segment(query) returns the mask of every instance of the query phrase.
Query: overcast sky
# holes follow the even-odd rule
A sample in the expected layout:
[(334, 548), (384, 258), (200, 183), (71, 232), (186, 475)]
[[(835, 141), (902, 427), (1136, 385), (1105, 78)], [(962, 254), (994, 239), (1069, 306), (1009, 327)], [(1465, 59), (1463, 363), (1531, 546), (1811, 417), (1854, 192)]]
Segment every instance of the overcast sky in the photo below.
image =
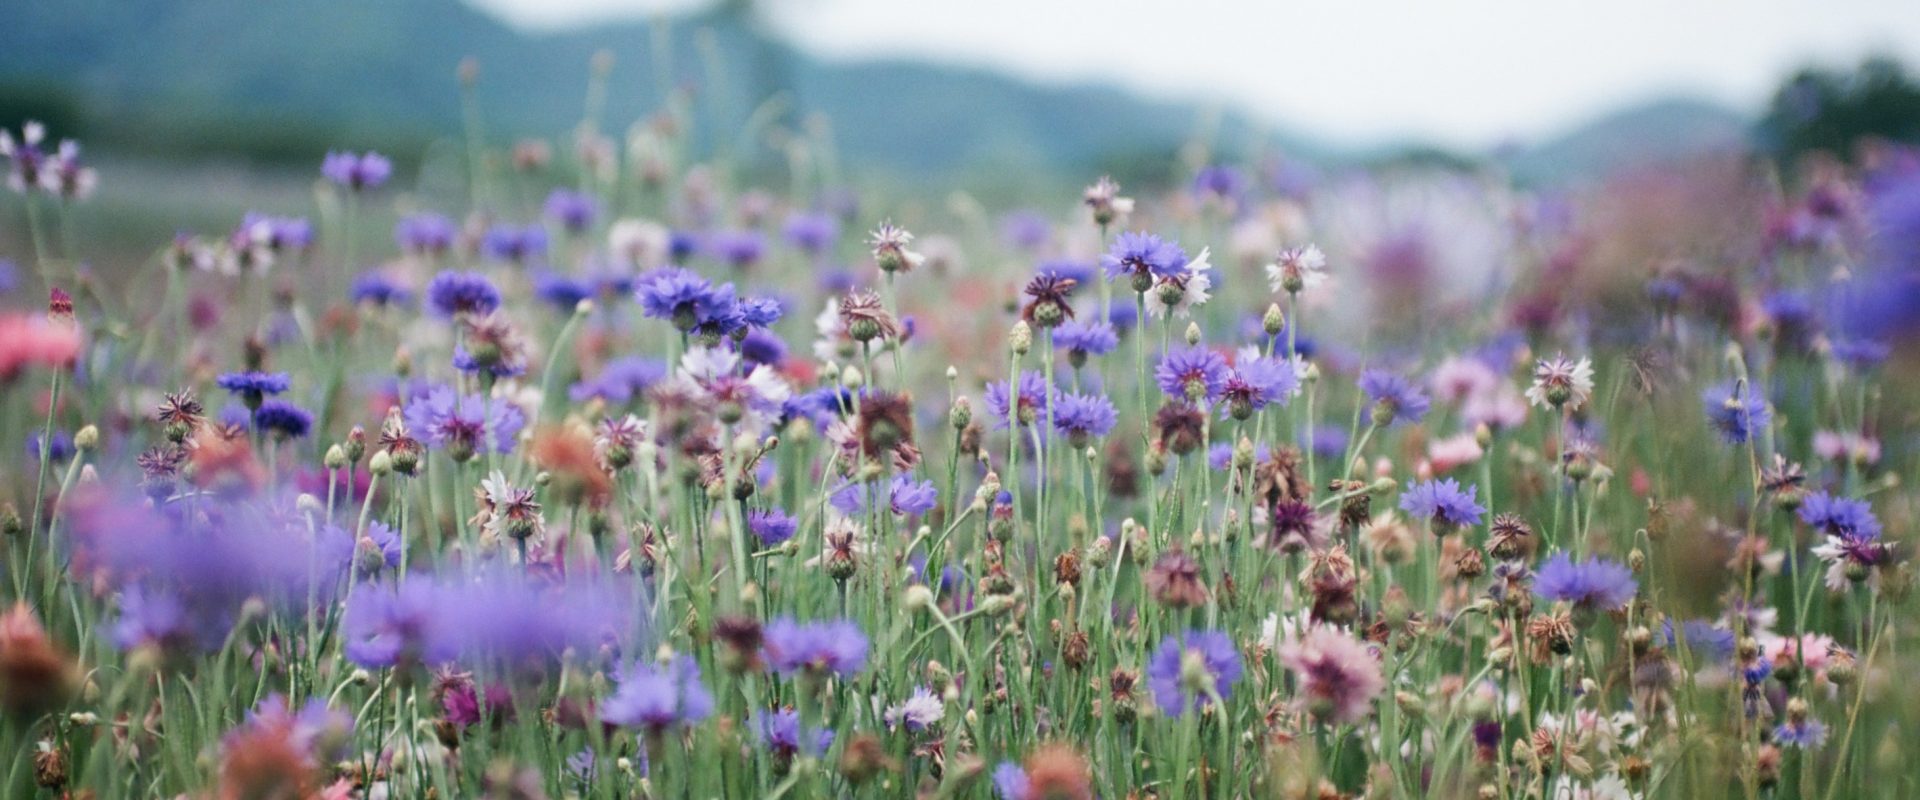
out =
[[(907, 57), (997, 69), (1041, 81), (1105, 80), (1161, 96), (1209, 98), (1229, 102), (1302, 130), (1368, 143), (1416, 136), (1461, 146), (1487, 146), (1507, 139), (1545, 136), (1627, 103), (1658, 97), (1691, 95), (1757, 111), (1785, 71), (1810, 61), (1852, 64), (1868, 52), (1891, 53), (1920, 68), (1920, 0), (1309, 0), (1302, 2), (1231, 0), (773, 0), (765, 5), (779, 31), (812, 53), (834, 58)], [(550, 29), (700, 6), (700, 0), (467, 0), (528, 29)]]

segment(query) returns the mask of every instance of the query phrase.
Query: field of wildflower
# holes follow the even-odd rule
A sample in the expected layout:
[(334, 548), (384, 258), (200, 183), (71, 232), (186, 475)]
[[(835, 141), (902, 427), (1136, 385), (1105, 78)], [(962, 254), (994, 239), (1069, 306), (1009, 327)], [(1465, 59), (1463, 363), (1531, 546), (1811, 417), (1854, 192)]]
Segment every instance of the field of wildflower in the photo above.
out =
[(0, 797), (83, 798), (1814, 798), (1920, 796), (1912, 555), (1920, 277), (1920, 153), (1870, 145), (1856, 161), (1728, 158), (1546, 194), (1486, 172), (1392, 169), (1304, 177), (1281, 162), (1197, 160), (1175, 186), (1123, 187), (1108, 179), (1004, 208), (851, 186), (817, 152), (769, 173), (715, 158), (672, 108), (614, 134), (591, 120), (560, 141), (459, 141), (460, 181), (432, 185), (373, 151), (315, 153), (313, 204), (183, 234), (124, 264), (92, 260), (87, 199), (98, 179), (76, 144), (14, 119), (0, 143), (22, 239), (2, 241), (0, 460), (5, 599), (0, 635)]

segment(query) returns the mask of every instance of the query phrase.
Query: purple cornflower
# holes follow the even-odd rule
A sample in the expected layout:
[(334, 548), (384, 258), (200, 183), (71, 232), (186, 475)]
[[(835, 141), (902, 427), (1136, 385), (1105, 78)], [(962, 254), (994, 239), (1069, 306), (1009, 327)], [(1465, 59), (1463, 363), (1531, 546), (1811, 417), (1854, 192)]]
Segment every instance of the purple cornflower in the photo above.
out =
[(285, 373), (271, 373), (255, 371), (248, 371), (223, 374), (216, 379), (216, 384), (238, 398), (250, 409), (258, 409), (265, 397), (285, 393), (290, 387), (290, 376)]
[(517, 263), (524, 263), (542, 256), (547, 252), (548, 242), (546, 229), (538, 225), (519, 227), (508, 225), (495, 225), (487, 230), (483, 237), (481, 247), (484, 254), (498, 261)]
[(394, 236), (397, 245), (405, 252), (420, 255), (442, 254), (451, 248), (458, 230), (452, 220), (443, 215), (435, 213), (418, 213), (401, 218), (395, 225)]
[(1178, 718), (1188, 709), (1196, 709), (1211, 703), (1208, 689), (1224, 700), (1229, 696), (1231, 687), (1241, 676), (1243, 670), (1240, 655), (1231, 638), (1223, 632), (1195, 630), (1180, 636), (1169, 635), (1163, 641), (1147, 666), (1148, 681), (1157, 704), (1166, 716)]
[(355, 556), (364, 574), (398, 567), (401, 561), (403, 544), (401, 538), (394, 529), (382, 522), (375, 520), (369, 522), (364, 536), (356, 545)]
[(999, 800), (1031, 800), (1031, 781), (1025, 770), (1017, 763), (1010, 761), (1003, 761), (995, 769), (992, 776), (993, 783)]
[(690, 656), (680, 655), (664, 666), (637, 665), (626, 671), (614, 693), (600, 705), (599, 711), (602, 721), (625, 727), (640, 728), (657, 733), (676, 727), (696, 724), (710, 716), (714, 707), (713, 698), (701, 682), (699, 666)]
[(916, 686), (908, 699), (890, 707), (883, 714), (883, 720), (890, 730), (904, 725), (909, 732), (921, 732), (940, 722), (945, 716), (945, 704), (941, 697), (923, 686)]
[(398, 307), (411, 305), (413, 298), (413, 292), (403, 284), (384, 273), (375, 271), (364, 273), (356, 277), (350, 289), (350, 301), (357, 305), (369, 305), (379, 307)]
[(434, 277), (428, 286), (426, 295), (430, 308), (438, 315), (444, 318), (451, 318), (464, 315), (483, 316), (491, 313), (501, 305), (501, 294), (491, 281), (478, 272), (443, 271)]
[(1039, 213), (1029, 210), (1016, 210), (1001, 217), (1001, 234), (1010, 247), (1025, 250), (1033, 250), (1045, 245), (1051, 236), (1051, 227), (1047, 219)]
[(770, 327), (776, 323), (785, 315), (786, 307), (784, 302), (774, 297), (746, 297), (739, 300), (739, 311), (745, 324), (752, 327), (762, 329)]
[[(47, 444), (46, 458), (50, 462), (65, 462), (74, 455), (74, 445), (71, 436), (63, 431), (54, 431)], [(37, 461), (41, 458), (42, 436), (40, 431), (30, 431), (26, 437), (26, 453), (29, 458)]]
[(1776, 727), (1773, 733), (1775, 741), (1782, 746), (1810, 750), (1819, 748), (1825, 741), (1827, 731), (1825, 725), (1817, 720), (1806, 718), (1797, 722), (1790, 720)]
[(119, 605), (120, 615), (114, 624), (112, 637), (116, 645), (124, 650), (148, 647), (167, 653), (181, 654), (196, 651), (210, 651), (219, 646), (226, 633), (226, 620), (190, 612), (177, 593), (166, 590), (150, 590), (135, 584), (122, 592)]
[(1015, 423), (1021, 426), (1031, 425), (1037, 420), (1044, 420), (1046, 409), (1056, 392), (1050, 391), (1043, 376), (1038, 371), (1024, 370), (1019, 374), (1017, 390), (1010, 390), (1007, 381), (992, 382), (986, 387), (984, 401), (997, 429), (1007, 429)]
[(830, 730), (817, 730), (808, 735), (803, 731), (801, 721), (797, 712), (791, 709), (782, 709), (776, 711), (758, 714), (752, 719), (752, 725), (758, 744), (779, 759), (789, 759), (801, 753), (803, 742), (806, 746), (806, 756), (821, 757), (830, 748), (836, 734)]
[(1222, 397), (1227, 413), (1237, 419), (1246, 419), (1271, 404), (1285, 405), (1299, 387), (1298, 374), (1292, 364), (1278, 359), (1258, 357), (1243, 360), (1230, 371), (1222, 390)]
[(1185, 251), (1176, 244), (1168, 242), (1153, 234), (1142, 232), (1124, 232), (1117, 237), (1107, 253), (1102, 256), (1101, 264), (1109, 280), (1117, 280), (1130, 276), (1135, 291), (1144, 292), (1151, 287), (1153, 278), (1175, 278), (1184, 275), (1187, 262)]
[(1736, 382), (1730, 381), (1707, 389), (1701, 395), (1703, 405), (1711, 426), (1718, 432), (1724, 441), (1730, 444), (1743, 444), (1757, 432), (1765, 430), (1770, 423), (1771, 413), (1764, 398), (1755, 395), (1749, 386), (1742, 390)]
[(457, 652), (435, 626), (444, 611), (437, 585), (425, 578), (386, 586), (364, 584), (349, 597), (341, 624), (345, 656), (353, 663), (366, 669), (439, 665), (453, 660)]
[(795, 213), (787, 218), (783, 231), (786, 240), (799, 249), (810, 254), (818, 255), (832, 248), (839, 234), (839, 224), (831, 215), (823, 213)]
[(535, 295), (564, 313), (572, 313), (581, 301), (593, 297), (597, 292), (597, 287), (583, 279), (560, 274), (550, 270), (539, 270), (533, 275), (532, 282)]
[(594, 223), (599, 213), (599, 203), (590, 195), (580, 191), (565, 189), (556, 189), (547, 196), (543, 206), (544, 215), (558, 223), (569, 232), (577, 234), (588, 230)]
[(1430, 520), (1437, 534), (1479, 523), (1486, 509), (1476, 502), (1477, 486), (1469, 485), (1463, 491), (1457, 480), (1449, 478), (1409, 485), (1398, 506), (1412, 516)]
[(772, 366), (776, 367), (786, 360), (787, 352), (786, 344), (778, 335), (764, 328), (752, 327), (738, 343), (738, 349), (741, 356), (748, 363)]
[(598, 397), (614, 407), (627, 404), (667, 377), (669, 369), (664, 362), (638, 356), (623, 356), (608, 361), (595, 379), (574, 384), (569, 390), (569, 398), (575, 403)]
[(304, 438), (310, 431), (314, 421), (312, 413), (292, 403), (278, 399), (271, 399), (263, 402), (253, 415), (254, 422), (257, 429), (280, 439)]
[(47, 156), (40, 146), (45, 137), (45, 128), (41, 122), (29, 121), (22, 125), (20, 137), (17, 141), (9, 131), (0, 128), (0, 157), (9, 160), (8, 184), (15, 192), (24, 194), (42, 186), (45, 180), (44, 172)]
[(1838, 497), (1821, 491), (1806, 496), (1797, 512), (1802, 521), (1830, 536), (1858, 540), (1875, 540), (1881, 538), (1882, 526), (1866, 500)]
[(708, 280), (690, 271), (675, 267), (662, 267), (643, 274), (637, 284), (637, 293), (646, 317), (669, 320), (677, 329), (686, 332), (713, 327), (726, 327), (721, 333), (728, 333), (744, 320), (731, 283), (717, 288)]
[(1584, 611), (1609, 611), (1623, 608), (1631, 601), (1637, 590), (1637, 584), (1630, 570), (1625, 565), (1609, 560), (1591, 557), (1580, 563), (1574, 563), (1566, 553), (1558, 553), (1537, 570), (1533, 588), (1537, 596), (1550, 601), (1565, 601)]
[(1663, 623), (1664, 638), (1669, 647), (1677, 647), (1683, 644), (1702, 661), (1712, 663), (1721, 663), (1733, 655), (1736, 645), (1736, 638), (1732, 631), (1708, 620), (1700, 619), (1687, 620), (1676, 629), (1672, 618)]
[(1240, 171), (1230, 166), (1222, 165), (1211, 165), (1198, 170), (1193, 181), (1193, 189), (1196, 194), (1221, 201), (1236, 201), (1245, 192), (1247, 180)]
[(324, 158), (321, 170), (324, 177), (336, 184), (354, 191), (377, 188), (388, 180), (392, 172), (392, 165), (388, 158), (372, 151), (359, 154), (348, 152), (329, 152)]
[(1059, 394), (1054, 409), (1054, 425), (1056, 430), (1067, 437), (1070, 443), (1077, 447), (1084, 447), (1091, 440), (1105, 437), (1117, 424), (1117, 412), (1112, 402), (1105, 395), (1064, 393)]
[(1111, 352), (1118, 347), (1118, 337), (1115, 327), (1110, 323), (1098, 321), (1069, 320), (1053, 330), (1053, 341), (1056, 348), (1067, 350), (1070, 364), (1076, 367), (1083, 366), (1088, 356), (1101, 356)]
[(894, 514), (901, 516), (912, 516), (928, 513), (938, 504), (938, 494), (932, 481), (916, 481), (911, 476), (902, 474), (894, 477), (889, 484), (889, 504)]
[(1381, 427), (1388, 427), (1398, 421), (1418, 422), (1429, 411), (1430, 400), (1418, 386), (1399, 375), (1381, 370), (1371, 369), (1364, 372), (1359, 381), (1359, 387), (1367, 397), (1372, 409), (1372, 423)]
[(750, 511), (747, 520), (747, 527), (759, 540), (764, 547), (771, 548), (790, 540), (798, 530), (798, 521), (780, 509)]
[(764, 255), (766, 247), (764, 239), (759, 232), (752, 230), (731, 230), (712, 233), (707, 239), (706, 250), (711, 257), (737, 268), (747, 268), (759, 262)]
[(1156, 369), (1155, 377), (1164, 393), (1175, 400), (1187, 402), (1211, 401), (1219, 397), (1226, 384), (1229, 371), (1225, 359), (1218, 353), (1202, 347), (1187, 347), (1167, 352)]
[(763, 635), (765, 661), (774, 672), (785, 676), (804, 672), (811, 675), (832, 675), (844, 678), (860, 671), (865, 667), (868, 648), (868, 639), (854, 622), (847, 620), (799, 623), (788, 617), (782, 617), (768, 624)]
[(459, 395), (450, 386), (433, 386), (405, 406), (405, 419), (409, 430), (427, 444), (445, 450), (459, 462), (485, 452), (510, 453), (520, 431), (526, 423), (525, 415), (518, 407), (500, 398), (486, 398), (479, 395)]

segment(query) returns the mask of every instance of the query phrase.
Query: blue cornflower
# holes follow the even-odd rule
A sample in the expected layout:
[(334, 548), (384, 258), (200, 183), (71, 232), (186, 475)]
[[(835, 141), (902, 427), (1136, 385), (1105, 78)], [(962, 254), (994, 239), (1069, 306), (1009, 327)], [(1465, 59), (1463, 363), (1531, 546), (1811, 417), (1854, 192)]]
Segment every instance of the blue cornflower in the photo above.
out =
[(1185, 251), (1176, 244), (1168, 242), (1153, 234), (1142, 232), (1124, 232), (1117, 237), (1107, 253), (1102, 256), (1101, 265), (1110, 281), (1130, 276), (1134, 290), (1143, 292), (1150, 288), (1153, 278), (1175, 278), (1183, 276), (1188, 262)]
[(540, 270), (533, 275), (532, 282), (535, 293), (538, 297), (564, 313), (573, 313), (580, 301), (593, 297), (597, 292), (598, 287), (582, 279), (564, 275), (548, 270)]
[(1463, 490), (1457, 480), (1448, 478), (1441, 480), (1431, 480), (1417, 484), (1410, 484), (1400, 501), (1400, 508), (1414, 517), (1428, 519), (1438, 532), (1479, 524), (1486, 509), (1477, 502), (1477, 486), (1469, 485)]
[(1546, 600), (1569, 602), (1579, 609), (1609, 611), (1623, 608), (1631, 601), (1637, 590), (1637, 583), (1628, 567), (1615, 561), (1591, 557), (1580, 563), (1574, 563), (1566, 553), (1558, 553), (1537, 570), (1533, 587), (1536, 595)]
[(737, 268), (747, 268), (760, 261), (764, 255), (766, 247), (764, 238), (759, 232), (752, 230), (731, 230), (715, 232), (709, 235), (706, 244), (706, 250), (711, 257)]
[(1046, 217), (1034, 211), (1022, 209), (1005, 214), (1001, 219), (1001, 233), (1007, 244), (1013, 248), (1025, 250), (1035, 250), (1048, 242), (1052, 233), (1051, 226)]
[(777, 366), (785, 360), (787, 353), (786, 344), (778, 335), (767, 329), (755, 327), (750, 329), (738, 343), (738, 349), (742, 358), (749, 363)]
[(636, 356), (623, 356), (611, 360), (605, 364), (596, 378), (575, 384), (569, 388), (569, 398), (575, 403), (598, 397), (615, 406), (627, 404), (667, 377), (669, 369), (663, 361)]
[(1874, 540), (1881, 537), (1882, 526), (1866, 500), (1836, 497), (1825, 491), (1809, 494), (1804, 498), (1797, 512), (1802, 521), (1828, 535), (1855, 540)]
[(684, 269), (673, 267), (662, 267), (643, 274), (638, 283), (637, 291), (645, 316), (667, 320), (684, 333), (696, 331), (729, 334), (746, 321), (731, 283), (717, 287), (703, 277)]
[(1857, 369), (1870, 369), (1883, 363), (1891, 354), (1891, 347), (1884, 342), (1865, 338), (1840, 338), (1830, 343), (1830, 352), (1835, 359)]
[(1222, 391), (1222, 397), (1227, 413), (1237, 419), (1246, 419), (1271, 404), (1285, 405), (1299, 387), (1298, 374), (1293, 365), (1279, 359), (1259, 357), (1244, 360), (1231, 370)]
[(519, 227), (508, 225), (495, 225), (485, 232), (481, 245), (482, 252), (489, 257), (503, 262), (522, 263), (544, 256), (548, 248), (548, 240), (545, 228), (538, 225)]
[(430, 282), (426, 292), (429, 307), (439, 316), (447, 318), (463, 315), (483, 316), (491, 313), (501, 305), (501, 295), (496, 286), (482, 274), (474, 272), (442, 271)]
[(1422, 419), (1429, 410), (1430, 402), (1427, 396), (1418, 386), (1397, 374), (1375, 369), (1365, 371), (1357, 384), (1366, 396), (1372, 408), (1372, 423), (1381, 427), (1388, 427), (1398, 421), (1416, 422)]
[(1736, 382), (1730, 381), (1704, 390), (1701, 396), (1705, 411), (1711, 425), (1728, 444), (1743, 444), (1757, 432), (1764, 430), (1770, 424), (1771, 414), (1765, 399), (1754, 394), (1750, 386), (1742, 391)]
[(272, 399), (264, 401), (254, 413), (254, 422), (258, 429), (282, 439), (304, 438), (310, 431), (314, 421), (312, 413), (284, 400)]
[(666, 665), (637, 665), (626, 671), (614, 693), (601, 704), (599, 709), (601, 720), (620, 726), (645, 729), (656, 733), (677, 727), (695, 724), (707, 718), (715, 708), (713, 698), (701, 682), (699, 666), (690, 656), (679, 655)]
[(747, 297), (739, 300), (739, 310), (745, 324), (757, 328), (766, 328), (773, 325), (785, 315), (785, 305), (780, 299), (771, 297)]
[(908, 475), (896, 475), (891, 481), (889, 487), (889, 504), (894, 514), (902, 516), (912, 516), (928, 513), (938, 504), (938, 494), (932, 481), (917, 481)]
[(1107, 397), (1097, 394), (1064, 393), (1059, 394), (1054, 409), (1054, 425), (1056, 430), (1067, 437), (1070, 443), (1077, 447), (1084, 447), (1091, 440), (1105, 437), (1117, 424), (1117, 412), (1114, 405)]
[(422, 579), (387, 585), (362, 584), (349, 598), (341, 623), (345, 657), (362, 668), (375, 669), (407, 665), (437, 665), (452, 660), (457, 653), (435, 624), (442, 616), (442, 595), (433, 581)]
[(803, 672), (816, 675), (832, 675), (844, 678), (862, 670), (865, 666), (868, 648), (868, 639), (856, 624), (848, 620), (799, 623), (790, 618), (782, 617), (768, 624), (763, 633), (764, 660), (774, 672), (785, 675)]
[(392, 174), (392, 162), (378, 153), (370, 151), (359, 154), (348, 152), (329, 152), (323, 160), (322, 175), (335, 184), (355, 191), (375, 188), (385, 183)]
[(1193, 181), (1193, 189), (1196, 194), (1224, 201), (1236, 201), (1246, 190), (1247, 180), (1240, 171), (1230, 166), (1222, 165), (1211, 165), (1198, 170)]
[(370, 305), (380, 307), (394, 307), (411, 305), (413, 298), (413, 292), (403, 284), (382, 272), (375, 271), (364, 273), (356, 277), (350, 289), (350, 301), (357, 305)]
[(995, 769), (992, 776), (993, 783), (999, 800), (1031, 800), (1031, 781), (1025, 770), (1017, 763), (1010, 761), (1003, 761)]
[(1040, 372), (1025, 370), (1019, 374), (1017, 389), (1010, 390), (1007, 381), (992, 382), (987, 386), (984, 399), (990, 416), (998, 429), (1007, 429), (1015, 423), (1021, 426), (1031, 425), (1037, 420), (1044, 421), (1046, 410), (1056, 392), (1051, 392)]
[(758, 714), (751, 720), (757, 743), (778, 759), (789, 759), (800, 754), (804, 743), (807, 756), (820, 757), (831, 747), (836, 734), (831, 730), (818, 730), (808, 733), (803, 731), (801, 721), (797, 712), (791, 709), (783, 709)]
[(457, 227), (449, 217), (435, 213), (420, 213), (401, 218), (395, 225), (394, 234), (396, 244), (404, 251), (415, 254), (440, 254), (450, 249), (457, 234)]
[(783, 231), (786, 240), (800, 250), (812, 254), (820, 254), (832, 248), (839, 234), (839, 224), (832, 215), (824, 213), (795, 213), (787, 218)]
[[(65, 462), (73, 456), (75, 451), (72, 437), (64, 431), (54, 431), (49, 441), (47, 458), (50, 463)], [(42, 437), (40, 431), (31, 431), (26, 435), (25, 448), (28, 458), (37, 462), (41, 457)]]
[(1056, 348), (1067, 350), (1070, 364), (1077, 368), (1085, 364), (1088, 356), (1102, 356), (1115, 350), (1118, 345), (1118, 333), (1111, 323), (1100, 321), (1069, 320), (1053, 330), (1053, 341)]
[[(1212, 702), (1204, 690), (1210, 687), (1223, 701), (1229, 696), (1231, 687), (1241, 676), (1243, 670), (1240, 655), (1231, 638), (1223, 632), (1195, 630), (1178, 636), (1170, 635), (1163, 640), (1147, 667), (1148, 682), (1160, 709), (1168, 717), (1180, 717), (1185, 711), (1202, 707)], [(1186, 662), (1190, 653), (1196, 655), (1202, 670), (1188, 671)]]
[(258, 409), (266, 396), (276, 395), (286, 392), (290, 387), (290, 377), (285, 373), (271, 373), (255, 371), (248, 371), (223, 374), (216, 379), (216, 384), (238, 398), (250, 409)]
[(1773, 733), (1775, 742), (1782, 746), (1810, 750), (1819, 748), (1825, 742), (1827, 731), (1826, 726), (1817, 720), (1806, 718), (1796, 722), (1790, 719), (1775, 728)]
[(518, 407), (500, 398), (488, 398), (477, 395), (459, 395), (450, 386), (433, 386), (405, 406), (405, 421), (411, 433), (432, 447), (445, 450), (459, 462), (488, 451), (505, 454), (512, 452), (517, 436), (526, 423), (525, 415)]
[(798, 531), (798, 521), (780, 509), (750, 511), (747, 520), (748, 529), (758, 538), (763, 546), (771, 548), (790, 540)]
[(1700, 619), (1688, 620), (1681, 624), (1677, 633), (1672, 618), (1663, 622), (1663, 635), (1669, 647), (1685, 646), (1703, 662), (1719, 663), (1731, 657), (1735, 650), (1736, 638), (1732, 631), (1708, 620)]
[(544, 203), (543, 210), (547, 217), (560, 223), (567, 231), (578, 234), (585, 231), (592, 226), (599, 213), (599, 203), (590, 195), (580, 191), (565, 189), (556, 189), (549, 194)]
[(1219, 397), (1226, 384), (1229, 371), (1225, 359), (1218, 353), (1202, 347), (1187, 347), (1169, 351), (1162, 359), (1154, 375), (1162, 391), (1175, 400), (1188, 402), (1211, 401)]

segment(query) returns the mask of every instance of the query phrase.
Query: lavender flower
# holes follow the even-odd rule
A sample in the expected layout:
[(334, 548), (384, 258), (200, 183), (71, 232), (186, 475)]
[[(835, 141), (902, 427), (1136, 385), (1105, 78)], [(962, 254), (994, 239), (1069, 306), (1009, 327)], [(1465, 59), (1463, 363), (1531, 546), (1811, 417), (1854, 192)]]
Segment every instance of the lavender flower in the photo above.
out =
[(1731, 381), (1706, 389), (1701, 396), (1704, 408), (1710, 424), (1728, 444), (1743, 444), (1757, 432), (1765, 430), (1771, 421), (1771, 412), (1764, 398), (1755, 395), (1749, 387), (1742, 390), (1737, 383)]
[(668, 320), (679, 330), (689, 332), (699, 329), (717, 329), (719, 333), (730, 333), (745, 321), (731, 284), (716, 288), (709, 281), (687, 270), (673, 267), (664, 267), (644, 273), (637, 284), (637, 292), (645, 315), (652, 318)]
[(804, 731), (798, 713), (790, 708), (756, 715), (751, 723), (758, 744), (779, 759), (790, 759), (800, 754), (804, 744), (805, 754), (812, 757), (821, 757), (831, 747), (836, 735), (832, 730), (815, 730), (809, 735)]
[(238, 398), (250, 409), (259, 409), (265, 397), (285, 393), (290, 387), (290, 377), (285, 373), (271, 373), (255, 371), (222, 374), (216, 380), (216, 384)]
[(520, 430), (526, 423), (525, 415), (519, 408), (501, 398), (486, 398), (479, 395), (458, 395), (450, 386), (434, 386), (405, 407), (406, 424), (412, 433), (431, 446), (446, 450), (459, 461), (484, 452), (511, 453)]
[(1025, 770), (1018, 764), (1011, 761), (1003, 761), (994, 769), (992, 779), (999, 800), (1031, 800), (1031, 781)]
[(500, 291), (482, 273), (445, 271), (435, 276), (427, 288), (428, 305), (436, 314), (444, 318), (453, 318), (459, 316), (485, 316), (498, 309), (501, 303)]
[(1429, 409), (1430, 401), (1417, 385), (1399, 375), (1380, 370), (1366, 370), (1359, 381), (1359, 386), (1372, 407), (1372, 423), (1381, 427), (1387, 427), (1399, 421), (1417, 422), (1423, 418)]
[(595, 378), (575, 384), (569, 388), (569, 398), (576, 403), (597, 397), (614, 406), (626, 405), (666, 378), (669, 370), (664, 362), (638, 356), (623, 356), (607, 362)]
[(1089, 441), (1106, 436), (1117, 424), (1117, 412), (1113, 403), (1106, 396), (1095, 394), (1062, 393), (1058, 395), (1054, 408), (1054, 425), (1056, 430), (1067, 437), (1070, 443), (1077, 447), (1085, 447)]
[(1219, 353), (1201, 347), (1188, 347), (1168, 351), (1156, 369), (1155, 377), (1164, 393), (1177, 401), (1188, 402), (1212, 401), (1218, 398), (1226, 386), (1229, 371), (1225, 360)]
[(546, 228), (536, 225), (518, 227), (507, 225), (495, 225), (487, 230), (482, 238), (481, 249), (484, 254), (495, 260), (519, 264), (525, 264), (546, 254), (548, 247)]
[(783, 617), (768, 624), (764, 631), (765, 661), (774, 672), (784, 675), (803, 673), (811, 675), (831, 675), (844, 678), (861, 671), (865, 666), (868, 648), (868, 639), (856, 624), (848, 620), (802, 623)]
[(1626, 566), (1614, 561), (1592, 557), (1575, 564), (1566, 553), (1558, 553), (1536, 571), (1534, 593), (1545, 600), (1569, 602), (1582, 611), (1610, 611), (1624, 608), (1637, 592), (1637, 583)]
[(1050, 391), (1043, 376), (1038, 372), (1024, 369), (1019, 375), (1017, 389), (1010, 390), (1007, 381), (992, 382), (987, 386), (984, 399), (989, 415), (997, 429), (1007, 429), (1015, 424), (1024, 427), (1045, 419), (1046, 408), (1058, 392)]
[(1221, 393), (1226, 412), (1236, 419), (1247, 419), (1270, 404), (1285, 405), (1298, 390), (1299, 383), (1298, 374), (1293, 364), (1277, 359), (1260, 357), (1242, 359), (1229, 373)]
[(1209, 691), (1224, 700), (1229, 696), (1231, 687), (1241, 676), (1243, 669), (1239, 653), (1231, 638), (1223, 632), (1195, 630), (1181, 635), (1168, 635), (1162, 642), (1147, 666), (1148, 681), (1157, 704), (1166, 716), (1179, 718), (1186, 710), (1199, 708), (1212, 703)]
[(413, 292), (400, 282), (381, 272), (366, 272), (356, 277), (350, 289), (349, 298), (355, 305), (365, 305), (383, 308), (409, 306), (413, 301)]
[(783, 229), (783, 234), (787, 241), (806, 253), (817, 255), (824, 253), (831, 249), (839, 234), (839, 223), (828, 213), (796, 213), (788, 217)]
[(305, 437), (310, 431), (314, 421), (312, 413), (284, 400), (272, 399), (264, 401), (253, 415), (254, 424), (258, 430), (280, 439), (293, 439)]
[(348, 152), (329, 152), (323, 161), (321, 173), (333, 183), (354, 191), (376, 188), (385, 183), (392, 174), (392, 163), (385, 157), (375, 152), (369, 151), (359, 154)]
[(1417, 484), (1411, 484), (1401, 498), (1400, 508), (1414, 517), (1428, 519), (1438, 533), (1479, 524), (1486, 509), (1476, 501), (1477, 486), (1469, 485), (1463, 491), (1457, 480), (1450, 478), (1441, 480), (1432, 480)]
[(888, 728), (893, 729), (903, 726), (909, 731), (917, 733), (930, 729), (945, 717), (945, 705), (942, 699), (924, 686), (916, 686), (908, 699), (890, 707), (883, 713), (883, 719)]
[(764, 547), (770, 548), (775, 547), (791, 539), (798, 530), (798, 522), (783, 511), (775, 509), (749, 511), (747, 522), (748, 528), (759, 540)]
[(458, 230), (452, 220), (443, 215), (434, 213), (418, 213), (401, 218), (395, 225), (394, 236), (396, 244), (405, 252), (417, 255), (435, 255), (444, 253), (451, 248)]
[(1156, 235), (1142, 232), (1126, 232), (1119, 235), (1100, 262), (1109, 280), (1131, 278), (1135, 292), (1144, 292), (1151, 288), (1154, 279), (1178, 277), (1183, 273), (1187, 263), (1186, 252), (1176, 244), (1165, 241)]
[(1866, 500), (1836, 497), (1824, 491), (1806, 495), (1797, 511), (1799, 517), (1803, 522), (1827, 535), (1846, 539), (1875, 540), (1881, 538), (1882, 526)]
[(1084, 366), (1089, 356), (1104, 356), (1118, 347), (1118, 335), (1113, 325), (1104, 321), (1069, 320), (1053, 330), (1053, 342), (1056, 348), (1067, 350), (1070, 364), (1077, 368)]
[(602, 702), (599, 709), (601, 720), (625, 727), (640, 728), (657, 733), (673, 728), (696, 724), (711, 715), (715, 701), (700, 680), (700, 668), (690, 656), (679, 655), (666, 665), (637, 665), (626, 671), (613, 695)]
[(583, 192), (566, 189), (556, 189), (548, 195), (543, 206), (543, 212), (549, 218), (561, 224), (568, 232), (577, 234), (587, 231), (594, 223), (599, 213), (599, 204), (592, 196)]

